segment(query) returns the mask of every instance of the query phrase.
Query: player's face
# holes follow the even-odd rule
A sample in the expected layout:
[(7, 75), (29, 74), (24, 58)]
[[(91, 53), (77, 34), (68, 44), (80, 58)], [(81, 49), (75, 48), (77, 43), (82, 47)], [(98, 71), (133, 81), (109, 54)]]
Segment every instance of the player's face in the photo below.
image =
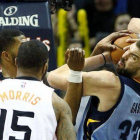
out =
[(123, 55), (119, 62), (118, 63), (116, 68), (118, 73), (125, 76), (129, 77), (133, 77), (131, 78), (135, 77), (140, 70), (140, 50), (136, 45), (136, 43), (135, 43), (131, 45), (130, 46), (128, 50), (126, 50), (126, 51)]

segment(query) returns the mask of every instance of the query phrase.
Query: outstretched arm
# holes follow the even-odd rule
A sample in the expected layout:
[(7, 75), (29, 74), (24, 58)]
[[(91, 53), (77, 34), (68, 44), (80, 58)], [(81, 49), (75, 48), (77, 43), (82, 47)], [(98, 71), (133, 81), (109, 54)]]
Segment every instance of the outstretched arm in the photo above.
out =
[(54, 93), (53, 94), (53, 106), (55, 113), (58, 125), (57, 126), (56, 135), (58, 140), (76, 140), (76, 135), (72, 122), (72, 118), (71, 111), (68, 105), (64, 100), (60, 98)]
[[(47, 79), (49, 83), (50, 86), (54, 88), (59, 89), (66, 91), (67, 89), (68, 82), (67, 80), (69, 72), (69, 69), (67, 64), (64, 65), (58, 68), (53, 71), (50, 72)], [(85, 59), (85, 65), (83, 69), (85, 71), (90, 71), (100, 66), (104, 65), (105, 61), (104, 63), (104, 59), (102, 55), (101, 54), (96, 56), (90, 57)]]

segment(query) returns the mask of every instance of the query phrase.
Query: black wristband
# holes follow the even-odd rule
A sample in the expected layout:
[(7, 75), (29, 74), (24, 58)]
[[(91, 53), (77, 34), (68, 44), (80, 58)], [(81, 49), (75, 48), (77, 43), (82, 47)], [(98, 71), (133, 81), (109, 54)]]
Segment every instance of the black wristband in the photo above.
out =
[(104, 55), (102, 54), (104, 61), (104, 65), (106, 65), (106, 60)]

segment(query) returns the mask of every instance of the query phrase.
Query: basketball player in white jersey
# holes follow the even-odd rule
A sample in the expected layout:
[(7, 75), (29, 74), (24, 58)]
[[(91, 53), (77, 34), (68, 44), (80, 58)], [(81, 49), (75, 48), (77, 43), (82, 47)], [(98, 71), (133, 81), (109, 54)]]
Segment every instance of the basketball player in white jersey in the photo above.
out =
[[(0, 85), (0, 140), (18, 140), (16, 139), (25, 140), (50, 140), (54, 139), (56, 134), (57, 140), (76, 140), (76, 135), (72, 123), (72, 118), (70, 109), (66, 102), (60, 98), (55, 94), (53, 89), (47, 86), (40, 82), (46, 73), (48, 65), (48, 51), (46, 46), (42, 42), (34, 40), (21, 44), (16, 61), (17, 69), (17, 79), (4, 79)], [(77, 50), (74, 54), (74, 62), (71, 53), (66, 59), (69, 66), (71, 70), (82, 71), (84, 64), (84, 53)], [(69, 80), (68, 91), (66, 92), (71, 92), (72, 90), (75, 95), (73, 88), (78, 87), (80, 92), (81, 84), (81, 75), (80, 77), (80, 82), (73, 84), (75, 82), (71, 76)], [(74, 90), (77, 92), (77, 89)], [(80, 54), (80, 58), (78, 57)]]
[(15, 65), (15, 59), (17, 56), (18, 50), (21, 43), (26, 41), (26, 39), (23, 32), (20, 31), (16, 29), (4, 29), (0, 31), (0, 57), (1, 55), (0, 59), (0, 63), (2, 70), (3, 77), (0, 77), (0, 81), (1, 80), (4, 78), (14, 78), (16, 77), (17, 69)]

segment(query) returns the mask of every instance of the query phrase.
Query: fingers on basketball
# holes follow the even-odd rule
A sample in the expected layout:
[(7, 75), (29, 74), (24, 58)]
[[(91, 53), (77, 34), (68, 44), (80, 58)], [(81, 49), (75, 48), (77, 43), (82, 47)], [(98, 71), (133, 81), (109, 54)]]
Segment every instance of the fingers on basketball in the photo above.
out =
[[(117, 64), (120, 59), (125, 51), (124, 50), (123, 48), (127, 46), (129, 46), (133, 43), (135, 42), (130, 42), (132, 43), (128, 42), (130, 43), (126, 42), (127, 39), (138, 39), (137, 35), (134, 33), (132, 34), (127, 35), (129, 36), (124, 36), (117, 39), (113, 42), (113, 45), (117, 46), (116, 47), (116, 49), (112, 51), (111, 52), (111, 56), (114, 64)], [(126, 49), (128, 49), (127, 47)]]
[(134, 43), (138, 41), (140, 39), (135, 39), (129, 38), (131, 39), (127, 39), (126, 42), (130, 43)]
[(126, 36), (130, 36), (128, 35), (135, 33), (133, 31), (127, 30), (120, 30), (122, 31), (112, 33), (110, 36), (111, 39), (114, 40), (121, 37)]

